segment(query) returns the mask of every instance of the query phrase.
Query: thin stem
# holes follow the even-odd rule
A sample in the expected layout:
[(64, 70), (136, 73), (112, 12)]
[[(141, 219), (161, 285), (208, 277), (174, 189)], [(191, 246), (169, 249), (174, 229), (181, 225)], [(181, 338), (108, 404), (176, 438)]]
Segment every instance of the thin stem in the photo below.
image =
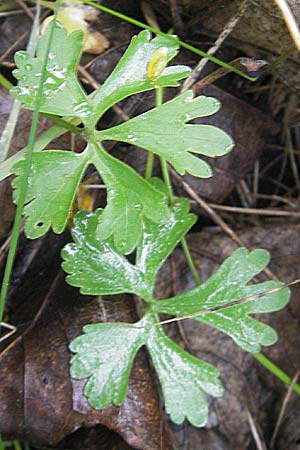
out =
[[(186, 241), (184, 237), (183, 237), (180, 242), (189, 267), (195, 282), (198, 286), (200, 283), (200, 279), (194, 262), (190, 252)], [(166, 160), (164, 158), (160, 157), (161, 168), (163, 179), (167, 189), (168, 198), (170, 203), (174, 203), (174, 196), (170, 177)], [(156, 95), (156, 106), (160, 106), (163, 102), (163, 87), (157, 87), (155, 91)]]
[[(28, 147), (24, 167), (24, 172), (22, 178), (20, 189), (20, 194), (18, 199), (10, 246), (5, 267), (4, 275), (1, 288), (0, 299), (0, 322), (2, 321), (9, 284), (12, 270), (20, 233), (23, 209), (26, 197), (29, 174), (30, 174), (32, 160), (32, 156), (38, 124), (39, 110), (41, 105), (41, 101), (43, 89), (43, 85), (46, 77), (46, 69), (48, 57), (53, 35), (55, 21), (53, 21), (51, 25), (51, 29), (45, 53), (45, 57), (41, 69), (42, 74), (39, 83), (39, 87), (37, 91), (35, 106), (30, 133)], [(62, 0), (58, 0), (56, 6), (57, 6), (55, 14), (57, 16), (58, 9)]]
[(181, 241), (182, 248), (189, 267), (194, 279), (196, 285), (200, 285), (201, 283), (200, 278), (195, 265), (194, 261), (192, 257), (185, 238), (182, 238)]
[[(153, 170), (154, 158), (155, 157), (153, 153), (152, 152), (148, 152), (147, 162), (146, 164), (145, 179), (148, 180), (151, 178)], [(155, 105), (157, 106), (162, 104), (163, 96), (163, 92), (162, 88), (158, 87), (157, 87), (155, 91), (155, 99), (156, 97)]]
[[(263, 366), (284, 383), (288, 385), (290, 385), (292, 381), (292, 379), (276, 365), (261, 353), (252, 353), (253, 357), (259, 361)], [(300, 394), (300, 385), (296, 383), (295, 383), (293, 387), (293, 391), (298, 394)]]
[(10, 83), (1, 73), (0, 75), (0, 86), (1, 84), (4, 88), (9, 89), (11, 89), (13, 87), (12, 83)]
[(18, 440), (14, 440), (13, 442), (14, 448), (14, 450), (22, 450), (22, 448)]
[(151, 178), (153, 169), (154, 158), (154, 154), (152, 152), (148, 152), (147, 162), (146, 164), (145, 179), (148, 180)]
[(131, 23), (141, 28), (149, 30), (158, 35), (166, 37), (173, 40), (179, 45), (191, 51), (196, 54), (208, 59), (214, 63), (227, 69), (251, 81), (256, 81), (257, 77), (254, 78), (247, 75), (233, 66), (222, 61), (215, 57), (210, 55), (205, 52), (190, 45), (178, 39), (176, 36), (165, 33), (144, 23), (118, 12), (112, 9), (106, 7), (102, 5), (97, 4), (89, 0), (81, 0), (86, 4), (91, 6), (127, 22)]
[(174, 202), (174, 198), (172, 186), (168, 169), (167, 164), (164, 158), (161, 157), (160, 160), (161, 167), (163, 179), (167, 189), (168, 198), (171, 204), (172, 203)]
[(12, 9), (16, 6), (16, 2), (12, 1), (0, 6), (0, 12), (9, 11), (11, 9)]
[(5, 450), (4, 445), (0, 434), (0, 450)]

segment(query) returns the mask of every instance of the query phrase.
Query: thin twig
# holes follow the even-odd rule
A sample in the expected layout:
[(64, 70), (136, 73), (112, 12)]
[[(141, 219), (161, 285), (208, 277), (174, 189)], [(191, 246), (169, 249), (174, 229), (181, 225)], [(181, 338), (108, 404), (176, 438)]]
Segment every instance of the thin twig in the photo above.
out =
[(267, 448), (265, 444), (262, 440), (257, 429), (257, 427), (253, 418), (251, 414), (247, 408), (247, 417), (251, 432), (257, 448), (257, 450), (267, 450)]
[(177, 3), (177, 0), (169, 0), (169, 3), (171, 11), (173, 22), (173, 26), (175, 30), (176, 33), (181, 34), (183, 30), (183, 23), (181, 18), (180, 11), (179, 7)]
[(144, 17), (146, 21), (150, 26), (159, 30), (160, 28), (159, 24), (158, 23), (156, 15), (151, 5), (146, 1), (142, 0), (141, 5), (141, 9)]
[(217, 210), (226, 211), (234, 213), (245, 214), (252, 214), (270, 216), (279, 216), (296, 217), (300, 217), (300, 212), (288, 211), (283, 210), (265, 209), (251, 208), (237, 207), (225, 205), (221, 205), (212, 203), (208, 203), (208, 205), (212, 208)]
[[(244, 0), (241, 5), (236, 15), (230, 18), (220, 35), (218, 37), (214, 44), (207, 52), (210, 55), (214, 55), (219, 48), (235, 27), (243, 15), (247, 7), (248, 0)], [(196, 67), (188, 78), (187, 78), (182, 87), (181, 92), (184, 92), (190, 88), (195, 82), (209, 60), (206, 58), (202, 58)]]
[(1, 326), (8, 329), (9, 330), (5, 335), (0, 338), (0, 343), (4, 341), (14, 334), (16, 332), (17, 328), (14, 326), (5, 322), (0, 322), (0, 326)]
[[(91, 76), (89, 72), (83, 67), (79, 65), (78, 68), (79, 73), (85, 77), (89, 85), (90, 84), (95, 90), (97, 89), (101, 86), (95, 79), (95, 78)], [(113, 111), (123, 120), (125, 121), (129, 120), (129, 117), (119, 106), (115, 105), (113, 106), (112, 107)]]
[(4, 61), (7, 56), (16, 48), (23, 39), (27, 36), (29, 32), (27, 31), (26, 31), (20, 36), (19, 36), (17, 40), (1, 55), (0, 59), (0, 63)]
[[(240, 246), (245, 247), (245, 245), (242, 241), (238, 236), (211, 207), (207, 202), (206, 202), (179, 176), (174, 169), (170, 168), (173, 177), (179, 181), (183, 187), (190, 197), (198, 203), (217, 225), (219, 225), (228, 236), (236, 243)], [(265, 268), (263, 271), (270, 279), (277, 280), (277, 278), (272, 272), (269, 268)]]
[(270, 448), (273, 449), (275, 444), (276, 438), (281, 424), (283, 419), (286, 408), (292, 394), (294, 385), (296, 384), (300, 374), (300, 371), (297, 371), (297, 372), (292, 379), (291, 383), (290, 383), (286, 394), (284, 398), (280, 412), (276, 422), (275, 426), (270, 443)]
[[(196, 311), (196, 312), (177, 317), (164, 320), (147, 325), (141, 326), (132, 325), (132, 327), (137, 328), (150, 328), (155, 326), (159, 326), (189, 319), (194, 319), (199, 316), (203, 316), (226, 309), (226, 308), (236, 306), (244, 303), (262, 298), (280, 291), (290, 286), (295, 285), (300, 283), (300, 279), (297, 279), (291, 282), (281, 285), (277, 287), (264, 292), (246, 297), (233, 301), (227, 303), (216, 307), (204, 310)], [(159, 306), (159, 300), (158, 303)], [(128, 324), (125, 325), (128, 326)]]
[(298, 25), (292, 12), (286, 0), (274, 0), (276, 4), (280, 10), (291, 36), (298, 51), (300, 51), (300, 34), (299, 30)]
[(16, 0), (16, 1), (19, 5), (24, 11), (28, 16), (29, 17), (33, 20), (34, 20), (34, 16), (32, 12), (24, 2), (23, 0)]
[[(213, 83), (220, 78), (221, 78), (233, 71), (227, 68), (221, 67), (197, 82), (191, 86), (191, 89), (195, 92), (196, 92)], [(238, 68), (241, 64), (241, 60), (244, 59), (240, 57), (233, 60), (229, 63), (231, 67), (233, 67)]]

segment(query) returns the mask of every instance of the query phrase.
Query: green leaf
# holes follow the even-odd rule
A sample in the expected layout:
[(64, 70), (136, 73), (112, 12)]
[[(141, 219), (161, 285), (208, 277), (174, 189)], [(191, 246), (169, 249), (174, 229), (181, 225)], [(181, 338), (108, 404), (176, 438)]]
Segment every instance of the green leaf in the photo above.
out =
[[(33, 152), (38, 152), (42, 150), (53, 140), (66, 132), (61, 126), (54, 125), (42, 133), (36, 138), (33, 149)], [(0, 181), (1, 181), (11, 175), (13, 172), (12, 168), (17, 162), (23, 159), (27, 150), (28, 146), (24, 147), (24, 148), (8, 158), (0, 164)]]
[[(32, 239), (38, 238), (47, 232), (51, 226), (55, 233), (61, 233), (65, 228), (73, 203), (77, 188), (88, 164), (88, 159), (86, 153), (76, 154), (71, 152), (55, 150), (33, 153), (30, 176), (29, 174), (24, 211), (26, 219), (25, 230), (26, 236)], [(14, 193), (14, 201), (17, 202), (21, 185), (25, 161), (21, 160), (13, 166), (13, 173), (17, 176), (12, 184), (16, 190)]]
[(163, 393), (166, 410), (170, 416), (172, 421), (178, 424), (182, 423), (186, 417), (192, 425), (199, 427), (204, 426), (207, 421), (208, 415), (208, 407), (204, 392), (216, 397), (221, 396), (223, 392), (222, 385), (218, 378), (219, 374), (217, 369), (205, 362), (194, 357), (185, 351), (169, 339), (164, 333), (160, 327), (154, 327), (151, 331), (151, 336), (148, 340), (147, 345), (155, 368), (161, 384)]
[(76, 354), (71, 361), (71, 374), (73, 378), (80, 379), (89, 378), (85, 387), (84, 392), (92, 406), (96, 408), (104, 408), (112, 404), (119, 405), (124, 401), (128, 386), (128, 379), (135, 355), (141, 346), (147, 345), (156, 370), (161, 383), (167, 411), (175, 423), (182, 423), (186, 417), (194, 426), (203, 426), (207, 419), (208, 409), (204, 391), (214, 396), (220, 396), (222, 392), (222, 386), (218, 378), (218, 371), (209, 364), (195, 358), (187, 353), (171, 341), (164, 333), (161, 328), (151, 326), (157, 321), (157, 317), (148, 315), (136, 324), (117, 324), (109, 323), (84, 326), (85, 334), (75, 339), (70, 346), (70, 350)]
[(101, 295), (122, 293), (124, 292), (136, 294), (147, 298), (150, 292), (144, 282), (144, 277), (142, 272), (134, 266), (123, 256), (117, 252), (111, 240), (105, 241), (100, 241), (96, 239), (96, 229), (103, 210), (97, 210), (95, 213), (83, 211), (76, 214), (72, 231), (72, 236), (75, 242), (65, 246), (62, 252), (62, 256), (66, 261), (61, 265), (65, 271), (71, 275), (67, 275), (67, 282), (73, 286), (80, 287), (80, 292), (84, 294)]
[(220, 103), (215, 98), (200, 96), (193, 99), (193, 92), (189, 91), (168, 102), (115, 127), (97, 133), (97, 137), (102, 140), (115, 140), (130, 143), (145, 149), (162, 157), (172, 164), (177, 171), (182, 175), (186, 172), (198, 177), (205, 178), (210, 177), (212, 173), (210, 167), (206, 162), (191, 154), (191, 152), (211, 157), (221, 156), (229, 152), (233, 146), (231, 138), (222, 130), (213, 126), (200, 124), (186, 124), (186, 122), (198, 117), (203, 117), (214, 113), (219, 109)]
[[(81, 53), (83, 36), (82, 32), (75, 32), (68, 36), (66, 30), (58, 21), (54, 23), (53, 37), (50, 48), (48, 62), (46, 68), (46, 75), (40, 110), (41, 112), (68, 116), (75, 116), (79, 117), (86, 122), (91, 112), (91, 105), (83, 89), (77, 79), (76, 74), (76, 67), (79, 61)], [(31, 57), (27, 51), (18, 51), (15, 56), (15, 61), (18, 68), (14, 71), (14, 75), (18, 80), (18, 86), (14, 87), (10, 92), (15, 98), (19, 99), (24, 107), (30, 109), (35, 109), (35, 99), (41, 76), (41, 67), (44, 60), (47, 49), (47, 43), (50, 38), (52, 24), (46, 28), (46, 33), (39, 38), (36, 57)]]
[(196, 220), (196, 216), (189, 213), (189, 202), (185, 199), (178, 199), (175, 204), (170, 209), (170, 219), (164, 224), (156, 224), (148, 220), (144, 220), (143, 235), (137, 250), (136, 265), (145, 275), (145, 280), (149, 286), (153, 287), (158, 270), (180, 240), (189, 230)]
[(177, 43), (173, 40), (166, 37), (158, 36), (151, 40), (151, 34), (148, 30), (144, 30), (136, 36), (132, 38), (130, 45), (112, 73), (100, 88), (96, 91), (93, 102), (94, 106), (94, 123), (113, 105), (123, 99), (131, 95), (141, 92), (151, 90), (158, 86), (175, 87), (179, 85), (178, 80), (187, 77), (191, 72), (190, 68), (183, 66), (172, 66), (165, 69), (156, 77), (152, 80), (147, 77), (147, 69), (149, 62), (155, 51), (162, 47), (168, 48), (168, 61), (174, 58), (177, 53), (178, 47)]
[[(277, 339), (276, 332), (268, 326), (252, 318), (248, 314), (265, 313), (280, 310), (287, 304), (290, 294), (289, 289), (285, 288), (272, 292), (268, 292), (281, 286), (280, 282), (270, 281), (253, 285), (246, 285), (252, 278), (263, 270), (269, 261), (269, 253), (264, 250), (256, 250), (249, 252), (243, 247), (234, 252), (206, 282), (187, 292), (172, 298), (155, 302), (153, 310), (179, 316), (198, 313), (201, 314), (193, 319), (207, 324), (227, 334), (243, 349), (250, 352), (259, 352), (261, 345), (272, 345)], [(251, 297), (243, 303), (231, 304)], [(219, 308), (215, 311), (204, 312), (215, 308)]]
[(70, 350), (76, 354), (71, 361), (71, 376), (76, 379), (90, 378), (85, 386), (84, 393), (92, 407), (99, 409), (105, 408), (112, 404), (117, 405), (121, 405), (126, 396), (128, 387), (128, 381), (134, 358), (140, 347), (144, 344), (143, 333), (143, 329), (136, 329), (128, 324), (121, 324), (106, 323), (89, 325), (84, 327), (85, 334), (76, 338), (70, 345)]
[(169, 213), (165, 196), (144, 179), (130, 167), (110, 155), (99, 146), (90, 145), (89, 148), (93, 148), (93, 154), (92, 159), (95, 166), (101, 175), (107, 187), (107, 205), (101, 218), (97, 231), (98, 238), (102, 241), (113, 235), (115, 245), (118, 251), (124, 254), (132, 252), (136, 246), (142, 232), (142, 222), (145, 217), (156, 223), (165, 223), (168, 219)]
[(118, 253), (112, 239), (104, 240), (97, 239), (97, 226), (104, 212), (98, 209), (95, 213), (82, 211), (76, 214), (72, 231), (72, 235), (75, 242), (67, 245), (62, 252), (62, 256), (65, 260), (63, 267), (66, 272), (70, 274), (67, 278), (68, 283), (76, 287), (80, 287), (83, 294), (91, 294), (95, 295), (114, 294), (125, 292), (136, 294), (147, 300), (151, 299), (155, 277), (159, 268), (184, 234), (193, 224), (196, 216), (188, 213), (188, 201), (180, 200), (177, 204), (170, 208), (170, 219), (163, 225), (144, 220), (143, 235), (137, 249), (136, 265), (132, 265), (124, 256)]

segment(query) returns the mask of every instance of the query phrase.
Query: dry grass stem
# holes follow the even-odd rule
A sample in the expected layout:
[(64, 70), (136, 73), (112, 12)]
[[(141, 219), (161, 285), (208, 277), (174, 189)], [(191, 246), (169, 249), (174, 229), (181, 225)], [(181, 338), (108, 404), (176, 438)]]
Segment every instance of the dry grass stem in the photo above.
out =
[(275, 444), (276, 439), (280, 426), (282, 422), (287, 405), (291, 397), (293, 390), (294, 385), (296, 384), (300, 374), (299, 370), (294, 376), (292, 379), (291, 383), (289, 384), (287, 392), (283, 400), (280, 412), (276, 422), (274, 430), (270, 443), (270, 448), (273, 449)]
[[(230, 18), (230, 19), (225, 26), (223, 30), (216, 40), (214, 44), (206, 53), (210, 55), (214, 55), (235, 27), (243, 15), (246, 9), (249, 0), (244, 0), (241, 5), (236, 15)], [(207, 57), (200, 60), (200, 61), (189, 77), (185, 81), (180, 92), (184, 92), (190, 88), (195, 82), (204, 68), (208, 61)]]

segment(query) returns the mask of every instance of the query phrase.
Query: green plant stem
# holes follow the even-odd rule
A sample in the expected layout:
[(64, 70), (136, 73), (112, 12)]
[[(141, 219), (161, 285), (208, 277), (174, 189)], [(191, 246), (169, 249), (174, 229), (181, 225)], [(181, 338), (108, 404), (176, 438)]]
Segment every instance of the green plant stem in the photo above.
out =
[(10, 83), (1, 73), (0, 75), (0, 85), (1, 85), (5, 88), (9, 90), (10, 89), (13, 87), (12, 83)]
[[(152, 152), (148, 152), (145, 175), (145, 179), (148, 180), (150, 179), (152, 175), (154, 159), (154, 155)], [(157, 106), (162, 104), (163, 100), (163, 89), (159, 87), (158, 86), (155, 90), (155, 105)], [(171, 196), (169, 196), (169, 198), (172, 202), (173, 197), (172, 190), (171, 191)]]
[(5, 449), (4, 446), (1, 435), (0, 436), (0, 450), (4, 450)]
[[(0, 138), (0, 162), (4, 161), (7, 157), (12, 138), (16, 127), (20, 112), (21, 108), (21, 103), (18, 99), (14, 99), (13, 104), (6, 123)], [(40, 6), (38, 3), (33, 24), (30, 35), (29, 41), (27, 45), (27, 52), (33, 57), (35, 53), (38, 39), (40, 18)]]
[(14, 440), (13, 442), (14, 448), (14, 450), (22, 450), (22, 448), (18, 440)]
[(8, 11), (14, 8), (15, 6), (16, 8), (16, 2), (12, 1), (13, 2), (8, 2), (5, 4), (0, 6), (0, 12), (3, 12)]
[[(284, 372), (270, 360), (261, 353), (252, 353), (253, 357), (259, 361), (262, 365), (285, 384), (290, 385), (292, 380), (288, 375)], [(296, 383), (295, 383), (293, 387), (293, 391), (298, 394), (300, 394), (300, 385)]]
[(154, 158), (154, 154), (151, 152), (149, 152), (147, 158), (146, 168), (145, 175), (145, 179), (148, 180), (151, 178), (153, 169)]
[(225, 68), (231, 72), (233, 72), (250, 81), (255, 81), (257, 78), (250, 77), (235, 67), (222, 61), (215, 57), (180, 40), (175, 36), (165, 33), (146, 24), (116, 11), (101, 5), (95, 3), (89, 0), (81, 0), (86, 4), (95, 7), (95, 8), (114, 16), (122, 20), (126, 21), (139, 27), (140, 28), (147, 29), (158, 35), (164, 36), (169, 38), (177, 42), (180, 46), (185, 48), (198, 55), (206, 58), (218, 65)]
[[(23, 208), (25, 202), (27, 190), (28, 179), (30, 172), (34, 145), (38, 124), (39, 111), (41, 104), (43, 86), (46, 76), (46, 67), (53, 34), (55, 21), (53, 21), (51, 25), (51, 30), (45, 54), (45, 57), (41, 69), (42, 74), (40, 80), (36, 98), (35, 110), (34, 110), (28, 145), (24, 167), (24, 171), (20, 188), (20, 194), (18, 199), (14, 223), (12, 231), (11, 242), (9, 249), (1, 288), (0, 299), (0, 322), (2, 322), (6, 298), (12, 270), (20, 232)], [(57, 0), (55, 15), (57, 15), (58, 9), (62, 0)]]
[[(180, 240), (182, 246), (185, 257), (196, 284), (196, 285), (200, 285), (200, 279), (194, 262), (190, 252), (185, 237)], [(166, 160), (160, 156), (160, 161), (163, 179), (167, 189), (168, 198), (170, 203), (174, 203), (174, 196), (173, 192), (172, 185), (168, 169)], [(161, 105), (163, 102), (163, 87), (157, 87), (155, 91), (156, 95), (156, 107)]]

